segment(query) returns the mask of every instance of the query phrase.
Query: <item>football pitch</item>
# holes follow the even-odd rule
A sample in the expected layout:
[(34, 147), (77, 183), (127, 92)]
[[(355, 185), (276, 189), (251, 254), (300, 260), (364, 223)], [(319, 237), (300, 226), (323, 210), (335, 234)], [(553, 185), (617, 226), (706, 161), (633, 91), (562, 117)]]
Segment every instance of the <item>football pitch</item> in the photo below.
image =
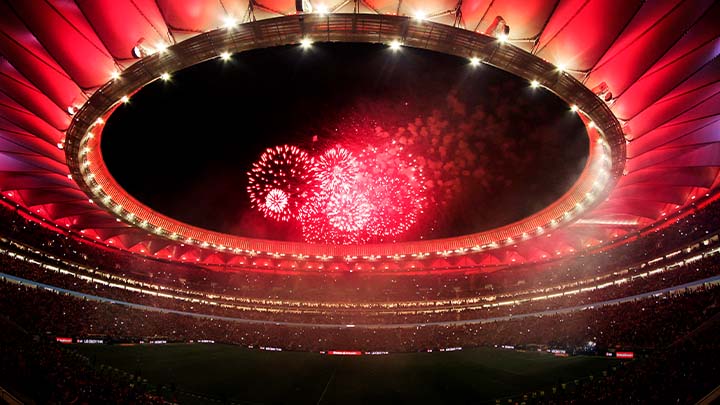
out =
[(493, 403), (511, 396), (543, 390), (549, 392), (553, 386), (601, 373), (615, 365), (617, 360), (588, 356), (557, 357), (544, 353), (483, 348), (446, 352), (352, 356), (330, 356), (313, 353), (260, 351), (230, 345), (210, 344), (168, 344), (123, 346), (95, 345), (75, 345), (74, 349), (86, 356), (97, 366), (112, 367), (145, 379), (153, 386), (164, 387), (159, 391), (183, 404), (222, 403), (253, 404), (275, 404), (282, 403), (307, 404), (403, 403)]

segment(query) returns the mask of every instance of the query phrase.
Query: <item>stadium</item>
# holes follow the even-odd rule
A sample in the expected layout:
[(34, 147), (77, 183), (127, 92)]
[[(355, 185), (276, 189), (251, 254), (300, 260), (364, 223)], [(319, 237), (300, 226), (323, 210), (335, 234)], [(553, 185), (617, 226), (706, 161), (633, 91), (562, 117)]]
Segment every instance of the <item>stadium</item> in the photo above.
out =
[(3, 0), (0, 9), (0, 403), (161, 403), (477, 403), (500, 404), (616, 403), (712, 403), (720, 397), (720, 289), (720, 26), (720, 2), (701, 0), (430, 0), (303, 0)]

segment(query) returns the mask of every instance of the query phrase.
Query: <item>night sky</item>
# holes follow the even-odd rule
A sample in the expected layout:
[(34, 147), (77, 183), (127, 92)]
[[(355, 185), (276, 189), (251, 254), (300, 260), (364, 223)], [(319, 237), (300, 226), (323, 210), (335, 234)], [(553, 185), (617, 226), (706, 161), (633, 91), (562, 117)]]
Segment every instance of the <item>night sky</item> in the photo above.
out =
[(231, 61), (212, 60), (174, 74), (170, 82), (157, 81), (142, 89), (112, 115), (105, 128), (102, 143), (103, 156), (112, 175), (132, 195), (155, 210), (185, 222), (213, 230), (254, 237), (299, 240), (302, 236), (296, 223), (276, 224), (251, 208), (247, 193), (247, 170), (266, 148), (288, 143), (316, 154), (334, 144), (400, 141), (422, 161), (428, 182), (428, 206), (416, 225), (401, 239), (434, 238), (475, 232), (519, 220), (539, 210), (561, 196), (577, 178), (587, 159), (588, 143), (582, 123), (563, 101), (544, 89), (531, 89), (526, 81), (486, 65), (472, 68), (466, 59), (407, 48), (395, 53), (383, 45), (349, 44), (315, 44), (308, 51), (296, 46), (259, 50), (234, 55)]

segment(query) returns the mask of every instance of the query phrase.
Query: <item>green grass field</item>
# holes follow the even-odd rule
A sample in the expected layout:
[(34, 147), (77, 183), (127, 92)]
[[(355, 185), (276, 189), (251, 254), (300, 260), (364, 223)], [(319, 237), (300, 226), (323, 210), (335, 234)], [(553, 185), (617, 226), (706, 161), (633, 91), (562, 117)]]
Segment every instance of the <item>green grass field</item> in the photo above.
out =
[(182, 403), (217, 403), (209, 399), (216, 399), (222, 403), (258, 404), (273, 403), (323, 404), (380, 403), (494, 403), (496, 399), (552, 387), (557, 384), (599, 373), (613, 366), (616, 360), (583, 356), (560, 358), (545, 353), (521, 352), (484, 348), (444, 353), (395, 354), (378, 356), (343, 357), (291, 352), (267, 352), (226, 345), (172, 344), (127, 346), (79, 345), (73, 347), (98, 365), (103, 364), (146, 378), (153, 385), (174, 386), (177, 390), (176, 398)]

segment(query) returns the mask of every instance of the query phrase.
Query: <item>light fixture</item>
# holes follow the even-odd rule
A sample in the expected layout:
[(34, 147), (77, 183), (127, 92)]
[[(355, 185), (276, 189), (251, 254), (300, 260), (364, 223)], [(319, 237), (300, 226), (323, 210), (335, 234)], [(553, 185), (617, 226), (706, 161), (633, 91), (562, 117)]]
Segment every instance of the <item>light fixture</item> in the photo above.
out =
[(118, 71), (113, 71), (111, 74), (111, 80), (116, 80), (120, 78), (120, 72)]
[(395, 39), (390, 42), (389, 46), (391, 50), (396, 51), (400, 50), (402, 46), (402, 43), (398, 40)]
[(419, 21), (424, 21), (426, 18), (427, 20), (427, 14), (425, 11), (419, 10), (414, 13), (414, 18)]
[(326, 5), (322, 4), (316, 6), (316, 12), (321, 15), (323, 15), (328, 14), (328, 10), (329, 11)]
[(155, 47), (155, 51), (159, 53), (163, 53), (167, 50), (168, 46), (164, 43), (162, 42), (158, 42)]
[(540, 87), (540, 83), (536, 80), (532, 80), (530, 83), (531, 88), (536, 88)]
[(229, 61), (231, 58), (231, 54), (228, 52), (223, 52), (220, 54), (220, 58), (224, 61)]
[(476, 67), (480, 65), (481, 61), (482, 60), (478, 57), (472, 57), (471, 56), (470, 61), (471, 66)]
[(128, 103), (129, 101), (129, 97), (126, 95), (121, 97), (120, 102), (124, 103)]
[(558, 63), (556, 66), (557, 70), (562, 73), (567, 71), (567, 67), (566, 64), (562, 63)]
[(573, 112), (578, 112), (579, 110), (578, 106), (574, 104), (572, 106), (571, 104), (570, 110)]
[(310, 38), (306, 37), (302, 39), (301, 38), (300, 44), (303, 49), (307, 49), (310, 48), (313, 42)]
[(237, 26), (238, 22), (237, 19), (230, 15), (228, 15), (223, 18), (223, 27), (228, 29), (233, 28)]
[(160, 79), (164, 81), (169, 81), (171, 77), (169, 73), (167, 72), (165, 72), (160, 75)]
[(503, 33), (501, 34), (499, 34), (497, 38), (500, 43), (504, 43), (508, 41), (509, 36), (507, 34)]

